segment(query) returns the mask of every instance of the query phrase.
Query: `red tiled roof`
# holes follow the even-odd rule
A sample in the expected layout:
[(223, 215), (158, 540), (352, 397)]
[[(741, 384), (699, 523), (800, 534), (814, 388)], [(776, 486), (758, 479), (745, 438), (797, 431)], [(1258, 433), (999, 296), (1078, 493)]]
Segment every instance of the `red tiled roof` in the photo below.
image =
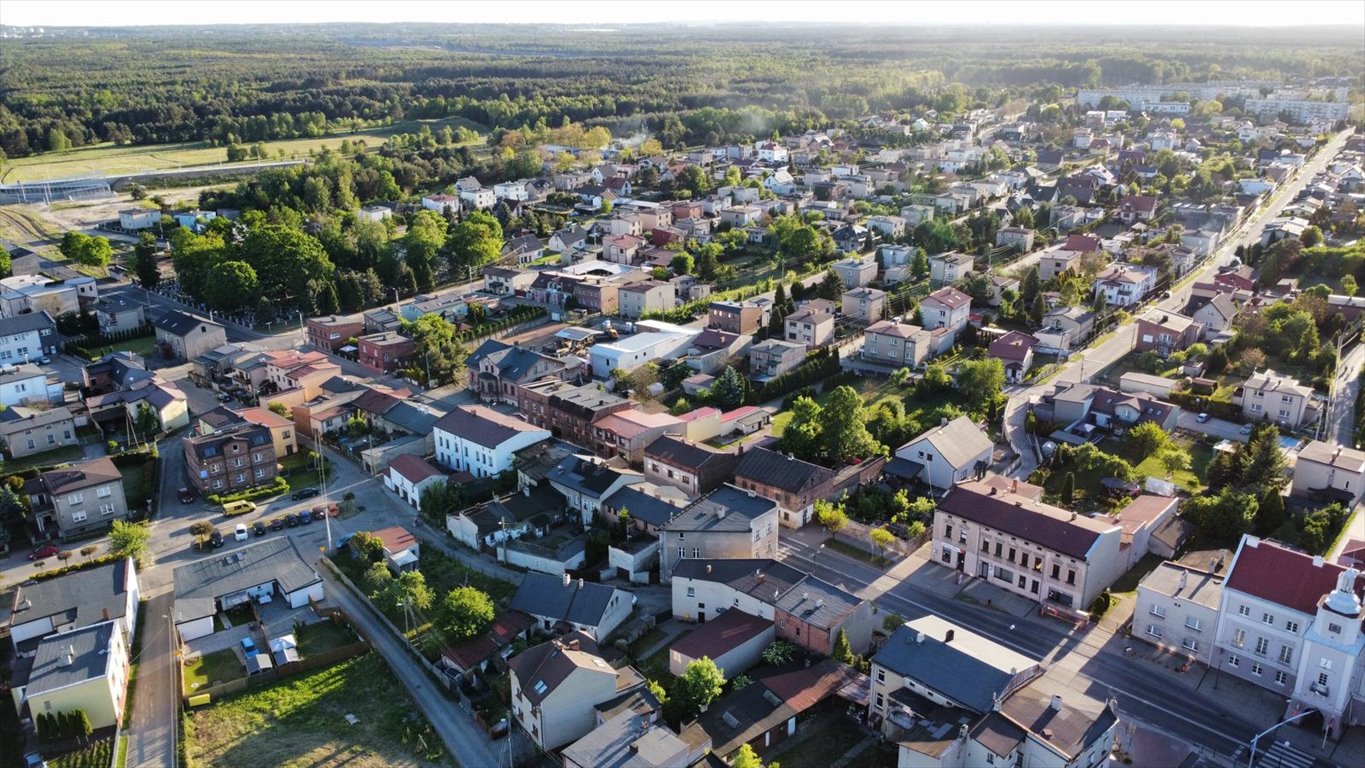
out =
[(1347, 567), (1355, 567), (1359, 569), (1365, 566), (1365, 541), (1358, 539), (1350, 539), (1345, 545), (1337, 558), (1338, 564)]
[(1337, 564), (1324, 562), (1316, 566), (1313, 556), (1274, 542), (1245, 537), (1225, 583), (1225, 588), (1240, 591), (1310, 615), (1315, 613), (1319, 599), (1333, 591), (1343, 567)]
[(950, 287), (946, 287), (929, 294), (925, 300), (933, 299), (952, 309), (969, 304), (971, 300), (967, 294)]
[(374, 531), (373, 534), (383, 542), (384, 549), (391, 554), (396, 554), (409, 549), (416, 544), (416, 540), (412, 533), (400, 526), (394, 526)]
[(442, 476), (442, 472), (420, 457), (409, 454), (402, 454), (391, 460), (389, 466), (391, 470), (395, 470), (405, 479), (414, 484), (434, 476)]
[(760, 682), (779, 698), (798, 713), (805, 711), (856, 679), (859, 673), (847, 666), (826, 659), (807, 668), (763, 678)]
[(772, 621), (753, 616), (737, 609), (724, 611), (718, 618), (704, 624), (678, 640), (671, 645), (670, 650), (690, 659), (698, 659), (704, 656), (715, 659), (735, 649), (774, 626)]
[(706, 406), (680, 415), (679, 419), (685, 422), (689, 422), (719, 414), (719, 409), (710, 406)]
[(1017, 331), (1010, 331), (991, 343), (989, 347), (990, 356), (1009, 361), (1023, 361), (1027, 352), (1037, 345), (1038, 340), (1031, 335)]

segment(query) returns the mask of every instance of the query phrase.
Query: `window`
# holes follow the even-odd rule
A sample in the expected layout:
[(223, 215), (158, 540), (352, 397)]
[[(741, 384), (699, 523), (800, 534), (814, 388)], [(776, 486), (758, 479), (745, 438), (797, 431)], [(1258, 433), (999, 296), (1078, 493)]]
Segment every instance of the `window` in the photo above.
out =
[(1183, 640), (1182, 645), (1185, 649), (1195, 652), (1198, 652), (1198, 643), (1197, 639), (1188, 637)]
[(1185, 624), (1186, 628), (1196, 631), (1202, 631), (1200, 620), (1194, 617), (1187, 617)]
[(1238, 616), (1249, 617), (1250, 615), (1250, 610), (1249, 606), (1245, 605), (1238, 606)]
[(1153, 604), (1150, 608), (1151, 615), (1163, 618), (1166, 616), (1166, 610), (1164, 607)]
[(883, 709), (884, 705), (884, 694), (878, 693), (875, 698), (874, 705), (874, 709), (879, 710)]
[(1164, 632), (1162, 628), (1156, 625), (1148, 625), (1147, 630), (1148, 635), (1157, 639), (1162, 639)]
[(1274, 678), (1275, 683), (1280, 686), (1283, 686), (1287, 684), (1288, 677), (1286, 672), (1282, 671), (1276, 671)]
[(1265, 656), (1268, 651), (1268, 640), (1265, 638), (1257, 638), (1255, 645), (1255, 653), (1261, 656)]
[(990, 542), (986, 538), (982, 537), (980, 541), (980, 550), (984, 552), (989, 552)]
[(1235, 629), (1231, 641), (1233, 646), (1240, 648), (1244, 647), (1245, 639), (1245, 630), (1241, 629)]
[(77, 504), (81, 504), (83, 501), (83, 495), (80, 493), (74, 493), (69, 495), (68, 499), (68, 503), (73, 505)]
[(1283, 645), (1280, 650), (1279, 655), (1279, 662), (1282, 664), (1288, 665), (1292, 663), (1292, 657), (1293, 651), (1291, 647), (1286, 645)]
[(1052, 567), (1051, 574), (1051, 579), (1058, 579), (1060, 576), (1060, 565), (1055, 563), (1054, 563)]
[(694, 598), (696, 595), (696, 591), (695, 587), (688, 587), (687, 589), (686, 596), (689, 598)]
[(952, 555), (951, 551), (945, 547), (942, 551), (941, 555), (941, 559), (943, 563), (947, 564), (951, 564)]
[(1275, 622), (1274, 615), (1267, 613), (1263, 613), (1262, 622), (1265, 624), (1273, 626)]
[(998, 541), (995, 544), (994, 553), (995, 557), (1000, 557), (1002, 553), (1002, 543)]
[(1068, 569), (1066, 583), (1070, 585), (1074, 585), (1075, 583), (1076, 571), (1073, 569)]
[(1259, 677), (1263, 674), (1263, 666), (1258, 663), (1253, 663), (1251, 666), (1251, 673)]
[(1328, 626), (1329, 632), (1336, 634), (1339, 634), (1341, 631), (1341, 625), (1334, 623), (1329, 623)]
[(951, 538), (953, 531), (953, 527), (950, 523), (945, 526), (945, 538)]
[(1230, 666), (1235, 668), (1240, 666), (1240, 657), (1234, 654), (1229, 656), (1228, 663)]
[(1286, 621), (1286, 629), (1288, 632), (1296, 634), (1299, 629), (1299, 624), (1294, 621)]
[(679, 559), (686, 558), (686, 549), (683, 545), (678, 548), (678, 555)]
[(113, 504), (106, 503), (100, 505), (100, 512), (102, 516), (106, 516), (114, 514), (115, 508)]
[(98, 489), (96, 493), (98, 498), (108, 498), (111, 494), (111, 489), (107, 486), (103, 486)]
[(879, 667), (877, 675), (877, 683), (885, 683), (885, 670), (880, 668)]
[(692, 556), (695, 560), (695, 558), (700, 558), (700, 550), (698, 547), (694, 547), (692, 552), (693, 552)]

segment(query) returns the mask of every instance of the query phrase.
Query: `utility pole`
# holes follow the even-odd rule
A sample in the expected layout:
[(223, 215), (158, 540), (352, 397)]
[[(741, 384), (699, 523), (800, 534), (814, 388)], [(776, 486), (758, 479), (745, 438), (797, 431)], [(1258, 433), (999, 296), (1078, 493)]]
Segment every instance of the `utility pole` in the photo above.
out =
[(334, 547), (330, 525), (330, 506), (327, 485), (326, 458), (321, 448), (320, 435), (315, 435), (315, 444), (318, 457), (320, 482), (322, 487), (323, 511), (327, 542), (327, 547), (329, 551)]

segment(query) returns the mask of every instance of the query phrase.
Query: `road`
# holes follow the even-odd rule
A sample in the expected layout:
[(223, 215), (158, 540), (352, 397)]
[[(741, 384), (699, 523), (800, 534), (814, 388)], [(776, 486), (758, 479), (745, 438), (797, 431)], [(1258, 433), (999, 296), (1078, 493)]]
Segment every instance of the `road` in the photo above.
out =
[(135, 686), (131, 722), (127, 724), (128, 747), (127, 764), (130, 768), (171, 768), (175, 763), (176, 729), (178, 725), (179, 693), (176, 689), (175, 666), (177, 662), (173, 650), (170, 618), (173, 602), (173, 590), (165, 588), (145, 603), (145, 624), (137, 628), (141, 639), (141, 653)]
[[(1130, 322), (1096, 346), (1072, 355), (1072, 360), (1047, 382), (1029, 387), (1019, 387), (1010, 391), (1004, 422), (1006, 437), (1012, 448), (1023, 458), (1013, 474), (1018, 477), (1027, 477), (1037, 466), (1038, 462), (1024, 427), (1030, 402), (1052, 391), (1056, 383), (1084, 381), (1120, 359), (1132, 349), (1134, 330)], [(1193, 283), (1208, 282), (1233, 255), (1237, 247), (1258, 242), (1265, 224), (1277, 216), (1337, 154), (1344, 145), (1351, 131), (1344, 131), (1336, 136), (1300, 169), (1293, 182), (1283, 186), (1260, 212), (1253, 215), (1240, 229), (1240, 234), (1226, 240), (1193, 279), (1187, 277), (1172, 290), (1170, 297), (1155, 305), (1169, 311), (1178, 311), (1186, 305)]]
[(1365, 343), (1358, 342), (1341, 357), (1329, 401), (1330, 405), (1325, 440), (1347, 446), (1355, 446), (1354, 428), (1356, 416), (1355, 407), (1360, 390), (1360, 374), (1362, 366), (1365, 362)]
[[(1062, 622), (1042, 620), (1032, 614), (1022, 617), (933, 593), (904, 580), (884, 591), (868, 587), (884, 574), (881, 570), (831, 551), (814, 548), (799, 536), (785, 537), (779, 546), (783, 561), (874, 601), (881, 610), (894, 612), (908, 620), (933, 613), (1042, 662), (1050, 674), (1069, 678), (1071, 688), (1098, 699), (1117, 698), (1123, 718), (1140, 720), (1185, 741), (1206, 746), (1224, 754), (1231, 754), (1264, 726), (1246, 717), (1233, 702), (1190, 690), (1174, 691), (1169, 681), (1123, 655), (1124, 638), (1096, 630), (1080, 636)], [(923, 567), (936, 568), (931, 562)]]

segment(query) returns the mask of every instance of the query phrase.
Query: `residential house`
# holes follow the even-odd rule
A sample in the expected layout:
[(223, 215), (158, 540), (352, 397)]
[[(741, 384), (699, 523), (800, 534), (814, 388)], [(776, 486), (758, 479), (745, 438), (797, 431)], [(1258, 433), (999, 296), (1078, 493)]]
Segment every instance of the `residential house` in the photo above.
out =
[(611, 377), (612, 371), (619, 370), (630, 372), (650, 362), (670, 360), (685, 354), (694, 339), (701, 333), (700, 329), (657, 321), (642, 321), (636, 324), (637, 333), (608, 342), (596, 343), (588, 351), (594, 377), (605, 380)]
[(656, 439), (645, 448), (643, 454), (643, 471), (646, 479), (679, 488), (691, 498), (713, 491), (732, 476), (739, 461), (737, 454), (716, 451), (698, 444), (668, 434)]
[(866, 329), (860, 355), (864, 360), (899, 367), (917, 367), (929, 357), (932, 350), (932, 335), (919, 326), (903, 322), (898, 318), (875, 322)]
[(990, 289), (990, 295), (987, 302), (990, 307), (997, 308), (1001, 306), (1004, 301), (1006, 291), (1013, 291), (1017, 296), (1020, 290), (1020, 283), (1017, 279), (1000, 275), (991, 275), (989, 279)]
[(674, 283), (649, 280), (620, 287), (618, 312), (621, 316), (637, 320), (643, 317), (646, 313), (667, 311), (674, 308), (677, 301)]
[(1208, 635), (1217, 630), (1224, 577), (1214, 567), (1223, 565), (1215, 560), (1205, 569), (1182, 563), (1162, 562), (1139, 583), (1133, 617), (1133, 637), (1208, 665), (1213, 664), (1215, 644)]
[(79, 276), (56, 279), (36, 274), (24, 274), (0, 279), (0, 317), (12, 317), (24, 314), (46, 312), (54, 318), (70, 312), (78, 312), (82, 307), (92, 305), (98, 298), (98, 289), (94, 279), (87, 276)]
[(359, 315), (343, 316), (332, 315), (325, 317), (309, 318), (306, 322), (307, 344), (317, 349), (333, 354), (348, 344), (350, 339), (361, 335), (364, 327), (363, 319)]
[(632, 613), (636, 598), (631, 593), (608, 585), (571, 578), (567, 575), (560, 577), (537, 573), (526, 573), (509, 604), (509, 608), (529, 614), (545, 632), (580, 632), (600, 644)]
[(465, 363), (469, 376), (469, 388), (475, 391), (483, 402), (503, 402), (516, 406), (521, 386), (549, 377), (563, 380), (576, 377), (581, 371), (581, 366), (571, 366), (561, 359), (493, 339), (485, 341), (467, 357)]
[(589, 734), (595, 726), (595, 706), (620, 696), (639, 676), (632, 669), (616, 670), (595, 653), (596, 647), (584, 648), (584, 639), (570, 637), (563, 640), (551, 640), (523, 651), (509, 660), (510, 694), (513, 718), (538, 748), (547, 752), (572, 743)]
[(44, 357), (56, 355), (59, 351), (58, 344), (59, 338), (53, 317), (46, 311), (35, 312), (4, 317), (0, 317), (0, 365), (34, 362)]
[(29, 510), (38, 533), (49, 538), (55, 536), (68, 540), (107, 530), (115, 520), (126, 520), (129, 516), (129, 508), (125, 497), (122, 474), (108, 457), (85, 460), (43, 472), (26, 482), (23, 489), (29, 500)]
[(16, 366), (0, 367), (0, 405), (8, 407), (24, 404), (40, 404), (61, 402), (61, 384), (54, 374), (50, 379), (48, 373), (34, 364), (25, 363)]
[(868, 326), (872, 325), (882, 319), (886, 311), (886, 292), (881, 290), (868, 287), (863, 287), (847, 291), (841, 296), (842, 306), (842, 313), (845, 319)]
[(1107, 760), (1118, 728), (1117, 701), (1098, 702), (1045, 676), (1038, 662), (936, 616), (926, 616), (900, 626), (871, 660), (869, 717), (886, 739), (898, 743), (900, 765), (930, 768), (972, 768), (995, 765), (1066, 766), (1099, 766)]
[(950, 287), (945, 287), (931, 293), (920, 302), (920, 319), (926, 329), (946, 328), (955, 335), (965, 328), (970, 319), (971, 307), (971, 298), (962, 292)]
[(266, 408), (256, 407), (244, 408), (240, 413), (241, 418), (249, 423), (264, 427), (270, 431), (275, 453), (277, 458), (294, 454), (298, 451), (298, 447), (294, 424), (292, 420)]
[(1115, 264), (1108, 267), (1096, 276), (1093, 286), (1094, 293), (1097, 297), (1102, 296), (1108, 305), (1120, 307), (1128, 307), (1139, 303), (1155, 288), (1157, 273), (1155, 269), (1126, 264)]
[(690, 663), (705, 657), (716, 663), (728, 681), (746, 672), (760, 662), (762, 651), (776, 639), (776, 629), (772, 620), (758, 617), (739, 610), (727, 610), (671, 644), (669, 648), (669, 673), (681, 677)]
[(511, 296), (523, 294), (532, 286), (537, 276), (537, 272), (527, 269), (491, 265), (483, 267), (484, 291), (496, 296)]
[(393, 373), (411, 363), (416, 351), (416, 346), (412, 339), (392, 331), (383, 331), (358, 337), (358, 361), (360, 365), (375, 373)]
[(135, 564), (130, 557), (111, 563), (68, 573), (58, 577), (19, 584), (13, 587), (12, 602), (4, 607), (10, 611), (4, 623), (16, 653), (21, 656), (27, 655), (37, 640), (110, 621), (116, 622), (127, 639), (132, 640), (137, 630), (136, 619), (140, 596), (140, 591)]
[(1256, 290), (1259, 277), (1259, 272), (1249, 265), (1234, 266), (1220, 270), (1213, 278), (1214, 285), (1224, 290), (1235, 294), (1240, 291), (1251, 293)]
[(774, 747), (803, 730), (811, 730), (809, 711), (824, 701), (861, 682), (862, 677), (848, 667), (826, 658), (802, 668), (778, 670), (758, 677), (753, 683), (719, 698), (699, 717), (697, 724), (712, 744), (713, 765), (723, 764), (725, 760), (733, 760), (736, 752), (747, 743), (760, 757), (769, 754)]
[(265, 353), (266, 380), (271, 384), (276, 392), (299, 391), (306, 401), (321, 395), (321, 384), (341, 374), (341, 366), (329, 360), (325, 354), (317, 351), (280, 350)]
[(635, 472), (612, 466), (607, 462), (591, 456), (574, 454), (563, 458), (546, 476), (550, 486), (564, 496), (566, 507), (577, 512), (582, 525), (586, 528), (602, 508), (603, 501), (622, 487), (643, 482), (643, 477)]
[(953, 487), (937, 504), (933, 529), (933, 557), (937, 562), (1037, 602), (1082, 610), (1127, 569), (1120, 555), (1123, 530), (1112, 522), (1086, 517), (982, 482), (967, 482)]
[(1010, 248), (1019, 254), (1032, 250), (1035, 232), (1030, 229), (1019, 227), (1005, 227), (998, 230), (995, 242), (996, 247)]
[(443, 214), (458, 214), (461, 210), (461, 201), (459, 196), (446, 194), (434, 194), (421, 197), (421, 204), (424, 209), (431, 210)]
[(228, 553), (204, 558), (173, 569), (175, 599), (171, 618), (182, 641), (187, 642), (215, 633), (215, 614), (255, 601), (262, 603), (278, 598), (292, 609), (302, 608), (325, 599), (324, 583), (317, 571), (299, 549), (299, 542), (288, 537), (277, 537), (238, 546)]
[(740, 302), (728, 301), (710, 302), (708, 309), (708, 327), (731, 333), (742, 335), (751, 334), (768, 325), (771, 311), (771, 302), (765, 300)]
[(835, 471), (758, 446), (743, 453), (735, 470), (734, 484), (742, 490), (756, 493), (777, 503), (781, 511), (780, 523), (786, 527), (799, 528), (810, 522), (814, 503), (831, 495)]
[(448, 671), (453, 671), (459, 680), (471, 679), (477, 672), (487, 672), (496, 659), (500, 661), (511, 657), (517, 643), (525, 643), (529, 638), (529, 631), (535, 622), (531, 617), (518, 611), (503, 610), (497, 614), (488, 633), (457, 643), (443, 645), (437, 665)]
[(1059, 247), (1055, 247), (1044, 250), (1037, 262), (1041, 281), (1048, 281), (1064, 273), (1078, 269), (1079, 259), (1083, 256), (1082, 252)]
[(184, 450), (188, 480), (201, 494), (226, 494), (273, 482), (279, 469), (272, 431), (267, 427), (245, 422), (207, 435), (187, 437), (182, 440)]
[(1182, 351), (1200, 340), (1203, 332), (1202, 326), (1192, 318), (1176, 313), (1153, 307), (1137, 318), (1133, 351), (1143, 352), (1152, 351), (1164, 358), (1175, 352)]
[(660, 573), (662, 579), (668, 580), (680, 562), (686, 559), (715, 558), (766, 558), (776, 556), (778, 532), (778, 509), (776, 503), (749, 491), (727, 484), (693, 502), (660, 529), (661, 557)]
[(1210, 338), (1229, 330), (1239, 310), (1230, 293), (1218, 293), (1211, 297), (1192, 296), (1182, 312), (1202, 326), (1205, 338)]
[(75, 420), (70, 410), (64, 407), (39, 410), (15, 405), (0, 412), (0, 441), (11, 460), (39, 454), (60, 448), (78, 445)]
[(910, 479), (917, 478), (933, 488), (946, 489), (973, 476), (980, 478), (991, 462), (994, 445), (982, 430), (966, 416), (960, 416), (937, 427), (931, 428), (895, 451), (895, 457), (911, 464), (900, 471)]
[(1004, 366), (1005, 378), (1008, 383), (1022, 383), (1032, 365), (1034, 348), (1038, 345), (1038, 339), (1032, 335), (1018, 331), (1011, 331), (989, 343), (988, 353), (990, 357), (1001, 360)]
[(877, 264), (875, 260), (860, 258), (851, 258), (838, 261), (829, 266), (840, 279), (846, 288), (858, 288), (868, 285), (876, 279), (877, 273)]
[(415, 508), (419, 509), (422, 496), (428, 488), (446, 482), (446, 474), (421, 457), (410, 454), (400, 454), (391, 460), (384, 478), (385, 487), (397, 493), (400, 498)]
[(1313, 390), (1291, 377), (1279, 374), (1271, 369), (1254, 373), (1233, 394), (1233, 404), (1239, 406), (1243, 417), (1249, 421), (1269, 420), (1289, 429), (1297, 429), (1303, 422), (1312, 400)]
[(892, 239), (903, 237), (906, 232), (907, 220), (899, 216), (889, 216), (878, 215), (869, 217), (866, 221), (867, 228), (885, 238)]
[(633, 407), (630, 400), (602, 389), (600, 384), (577, 385), (551, 378), (524, 385), (518, 385), (517, 397), (520, 413), (531, 423), (551, 431), (555, 436), (581, 446), (591, 446), (593, 437), (592, 423), (610, 413)]
[(840, 631), (845, 632), (854, 653), (864, 653), (872, 641), (873, 611), (868, 602), (823, 580), (774, 559), (682, 559), (674, 570), (671, 583), (673, 616), (685, 621), (706, 624), (720, 620), (727, 614), (737, 612), (773, 622), (778, 636), (817, 653), (829, 654)]
[[(753, 345), (749, 350), (750, 378), (759, 383), (764, 383), (796, 369), (805, 359), (807, 347), (803, 343), (774, 339), (770, 339)], [(832, 326), (832, 316), (828, 317)]]
[(1039, 340), (1038, 351), (1051, 354), (1064, 354), (1075, 348), (1081, 347), (1094, 330), (1095, 313), (1084, 307), (1073, 306), (1054, 309), (1044, 315), (1041, 329), (1033, 335)]
[(154, 322), (157, 341), (170, 358), (189, 361), (226, 343), (226, 327), (205, 318), (178, 310), (173, 310), (164, 314)]
[(1120, 202), (1117, 212), (1119, 220), (1125, 223), (1144, 222), (1151, 221), (1155, 216), (1158, 205), (1158, 199), (1154, 196), (1130, 195), (1123, 198)]
[(974, 266), (974, 259), (971, 255), (958, 252), (947, 252), (929, 257), (931, 285), (940, 287), (954, 284), (964, 279)]
[[(1125, 393), (1104, 387), (1080, 383), (1057, 384), (1053, 395), (1044, 395), (1044, 403), (1052, 406), (1050, 421), (1067, 425), (1092, 424), (1105, 429), (1122, 430), (1150, 420), (1169, 432), (1178, 424), (1179, 406), (1162, 400), (1146, 392)], [(1082, 439), (1089, 434), (1087, 429), (1081, 434)]]
[(682, 768), (702, 764), (711, 750), (711, 740), (697, 724), (683, 728), (681, 735), (649, 717), (643, 721), (636, 711), (626, 711), (603, 721), (601, 710), (610, 701), (598, 705), (598, 723), (591, 732), (562, 750), (561, 759), (565, 768)]
[(646, 446), (665, 434), (681, 436), (686, 432), (685, 422), (667, 413), (649, 413), (635, 409), (625, 409), (605, 416), (593, 423), (594, 447), (600, 456), (607, 458), (618, 456), (633, 466), (641, 466)]
[(1365, 452), (1353, 448), (1313, 439), (1299, 449), (1293, 468), (1292, 490), (1294, 494), (1326, 501), (1338, 501), (1344, 503), (1347, 509), (1353, 508), (1365, 494)]
[(39, 715), (83, 711), (93, 729), (115, 728), (122, 724), (129, 677), (129, 658), (128, 639), (117, 622), (107, 621), (58, 635), (49, 636), (38, 642), (27, 676), (11, 681), (13, 698), (21, 714), (27, 710), (27, 718), (36, 719)]
[(512, 469), (514, 452), (551, 437), (550, 431), (514, 417), (503, 414), (483, 406), (458, 406), (437, 421), (432, 429), (435, 440), (435, 458), (438, 463), (457, 472), (467, 472), (476, 477), (493, 477)]
[(613, 263), (627, 265), (635, 263), (645, 240), (635, 234), (615, 234), (604, 237), (602, 241), (604, 260)]
[(833, 341), (835, 333), (834, 303), (820, 298), (808, 302), (784, 318), (785, 340), (803, 345), (806, 350), (812, 350), (825, 346)]
[(401, 526), (392, 526), (369, 532), (382, 543), (383, 560), (394, 574), (417, 570), (420, 558), (420, 544), (412, 533)]

